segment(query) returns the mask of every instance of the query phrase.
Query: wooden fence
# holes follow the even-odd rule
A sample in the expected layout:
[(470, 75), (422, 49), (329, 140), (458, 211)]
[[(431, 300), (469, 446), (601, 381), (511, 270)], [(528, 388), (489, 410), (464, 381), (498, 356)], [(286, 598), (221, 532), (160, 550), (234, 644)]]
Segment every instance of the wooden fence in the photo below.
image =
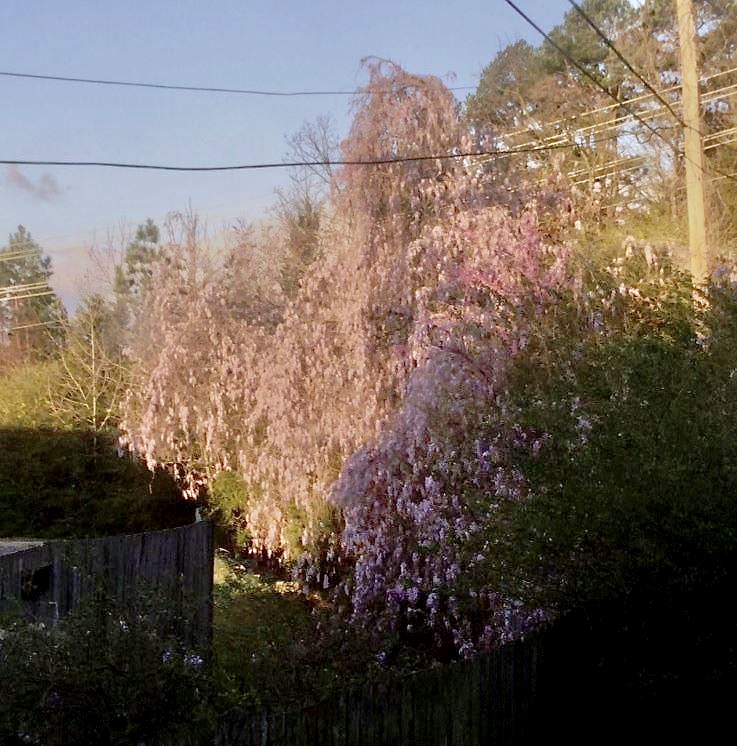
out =
[(284, 712), (266, 710), (234, 712), (223, 718), (216, 742), (220, 746), (296, 746), (316, 744), (326, 746), (512, 746), (560, 737), (567, 743), (602, 743), (626, 721), (624, 715), (631, 704), (616, 696), (623, 680), (616, 674), (612, 680), (612, 666), (601, 666), (601, 650), (610, 634), (588, 611), (573, 612), (508, 645), (469, 661), (456, 662), (388, 681), (385, 685), (371, 685), (344, 692), (315, 705)]
[(468, 662), (453, 663), (402, 678), (384, 686), (367, 686), (340, 694), (315, 705), (285, 712), (255, 711), (234, 712), (223, 718), (216, 742), (219, 746), (270, 746), (318, 744), (322, 746), (502, 746), (560, 740), (567, 744), (715, 742), (732, 727), (733, 698), (737, 687), (737, 622), (729, 609), (734, 583), (734, 570), (703, 589), (664, 593), (656, 598), (632, 596), (590, 604), (570, 613), (521, 640)]
[(542, 713), (546, 708), (541, 696), (547, 687), (546, 655), (556, 631), (544, 630), (471, 661), (453, 663), (401, 678), (385, 685), (374, 685), (345, 693), (316, 705), (288, 712), (252, 711), (232, 714), (224, 719), (216, 742), (219, 746), (267, 746), (319, 744), (323, 746), (384, 746), (388, 745), (457, 746), (480, 746), (484, 744), (516, 744), (529, 742), (539, 730)]
[(50, 624), (69, 613), (84, 599), (99, 593), (124, 604), (143, 592), (155, 595), (156, 603), (186, 620), (185, 635), (189, 643), (209, 645), (211, 631), (213, 575), (213, 528), (208, 520), (175, 529), (92, 539), (55, 541), (0, 556), (0, 613), (20, 610), (25, 616)]

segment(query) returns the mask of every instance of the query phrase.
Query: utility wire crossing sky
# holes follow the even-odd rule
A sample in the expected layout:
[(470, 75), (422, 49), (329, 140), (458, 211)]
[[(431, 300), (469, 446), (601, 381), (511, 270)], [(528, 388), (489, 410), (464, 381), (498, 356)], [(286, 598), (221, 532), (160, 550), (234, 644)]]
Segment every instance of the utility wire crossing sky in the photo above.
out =
[[(167, 90), (232, 94), (272, 97), (327, 96), (352, 96), (367, 92), (361, 89), (341, 90), (268, 91), (264, 90), (168, 84), (161, 83), (141, 82), (68, 77), (53, 75), (0, 71), (0, 76), (27, 79), (114, 86), (147, 88)], [(476, 89), (477, 85), (451, 86), (447, 87), (453, 91), (471, 91)], [(369, 92), (373, 95), (393, 95), (394, 91), (373, 89)]]
[[(492, 158), (574, 146), (570, 143), (550, 142), (475, 153), (432, 153), (366, 161), (324, 160), (306, 161), (289, 157), (285, 137), (318, 116), (330, 116), (338, 136), (346, 134), (352, 114), (345, 101), (362, 90), (363, 76), (360, 59), (371, 55), (396, 61), (411, 73), (440, 75), (458, 95), (474, 90), (479, 77), (499, 49), (522, 37), (537, 45), (540, 34), (587, 77), (611, 95), (579, 61), (556, 45), (547, 33), (572, 6), (682, 126), (684, 122), (666, 99), (639, 73), (574, 0), (526, 0), (524, 8), (510, 0), (470, 0), (460, 9), (446, 2), (377, 0), (365, 7), (339, 0), (285, 1), (261, 4), (224, 0), (213, 9), (195, 0), (182, 0), (175, 5), (136, 1), (112, 7), (89, 0), (23, 2), (10, 0), (0, 7), (0, 86), (6, 111), (0, 148), (0, 231), (7, 235), (23, 223), (53, 258), (56, 282), (69, 305), (79, 291), (71, 281), (86, 267), (88, 246), (102, 243), (116, 226), (133, 226), (151, 216), (160, 223), (168, 212), (190, 207), (215, 226), (264, 215), (290, 167), (328, 165), (380, 166), (398, 162), (483, 156)], [(661, 133), (631, 109), (631, 116), (663, 140)], [(244, 179), (242, 171), (257, 172)]]

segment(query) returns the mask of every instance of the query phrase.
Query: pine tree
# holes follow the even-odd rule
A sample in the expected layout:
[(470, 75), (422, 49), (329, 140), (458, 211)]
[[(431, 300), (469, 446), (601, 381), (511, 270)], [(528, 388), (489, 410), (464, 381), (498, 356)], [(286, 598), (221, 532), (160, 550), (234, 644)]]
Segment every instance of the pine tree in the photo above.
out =
[(8, 244), (0, 249), (0, 361), (7, 363), (19, 363), (48, 356), (54, 350), (61, 335), (60, 325), (65, 320), (66, 315), (62, 302), (48, 284), (52, 275), (51, 260), (48, 256), (43, 256), (41, 248), (24, 226), (20, 225), (17, 231), (9, 236)]

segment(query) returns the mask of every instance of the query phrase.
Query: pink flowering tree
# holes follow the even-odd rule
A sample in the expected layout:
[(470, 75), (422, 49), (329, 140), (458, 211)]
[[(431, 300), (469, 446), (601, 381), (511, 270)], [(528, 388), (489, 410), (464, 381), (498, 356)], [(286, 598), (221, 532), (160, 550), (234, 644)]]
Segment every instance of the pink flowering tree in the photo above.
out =
[[(240, 467), (248, 483), (256, 485), (259, 497), (250, 504), (249, 517), (256, 547), (301, 561), (306, 577), (325, 586), (334, 581), (340, 567), (329, 568), (331, 560), (339, 560), (342, 517), (326, 498), (346, 459), (376, 436), (400, 404), (411, 364), (410, 343), (417, 301), (415, 292), (426, 282), (437, 282), (434, 267), (414, 268), (411, 245), (427, 225), (453, 213), (478, 180), (458, 159), (438, 159), (372, 166), (347, 166), (335, 176), (330, 206), (320, 234), (319, 256), (302, 280), (302, 286), (286, 310), (282, 324), (276, 329), (267, 360), (268, 375), (262, 376), (248, 424), (251, 439), (240, 455)], [(388, 63), (369, 64), (369, 82), (359, 99), (353, 127), (341, 150), (346, 161), (370, 161), (453, 153), (466, 144), (452, 95), (438, 79), (413, 76)]]
[(354, 618), (382, 629), (430, 639), (433, 645), (465, 656), (515, 638), (545, 617), (542, 609), (525, 607), (524, 600), (503, 594), (497, 569), (490, 570), (496, 542), (503, 538), (504, 515), (510, 506), (529, 499), (529, 486), (511, 457), (515, 447), (538, 453), (546, 434), (525, 431), (513, 422), (505, 406), (506, 373), (516, 357), (535, 337), (536, 329), (564, 295), (570, 298), (576, 283), (570, 273), (567, 249), (545, 242), (533, 207), (513, 218), (503, 208), (489, 207), (455, 215), (441, 225), (429, 227), (411, 246), (412, 264), (421, 276), (432, 266), (438, 281), (419, 287), (408, 354), (412, 363), (401, 404), (378, 438), (355, 454), (345, 466), (332, 496), (343, 508), (346, 522), (344, 543), (355, 559), (355, 574), (343, 587), (350, 597)]
[(518, 636), (544, 615), (504, 588), (504, 574), (491, 560), (508, 507), (529, 500), (530, 488), (511, 457), (516, 447), (538, 452), (546, 435), (518, 427), (504, 400), (509, 368), (520, 352), (538, 345), (537, 329), (546, 323), (561, 297), (575, 297), (577, 285), (565, 246), (554, 237), (570, 213), (560, 194), (546, 192), (522, 207), (496, 181), (493, 168), (471, 157), (439, 158), (472, 151), (470, 137), (459, 121), (453, 96), (437, 78), (412, 76), (391, 63), (369, 63), (369, 83), (359, 98), (353, 127), (342, 147), (345, 161), (415, 160), (370, 166), (348, 165), (336, 174), (313, 261), (289, 300), (266, 291), (244, 304), (243, 293), (230, 290), (252, 270), (258, 257), (242, 244), (222, 274), (209, 269), (198, 239), (189, 232), (170, 243), (139, 326), (140, 387), (129, 397), (128, 442), (152, 462), (171, 463), (194, 491), (224, 470), (235, 469), (244, 485), (244, 506), (251, 549), (290, 561), (305, 581), (336, 589), (337, 598), (348, 601), (355, 621), (425, 639), (462, 656)]
[(231, 261), (218, 268), (195, 219), (176, 215), (169, 224), (169, 238), (152, 270), (150, 289), (136, 311), (134, 342), (130, 353), (136, 365), (136, 384), (129, 390), (122, 427), (124, 440), (130, 449), (142, 455), (152, 468), (157, 464), (167, 465), (183, 483), (189, 496), (196, 498), (221, 470), (233, 468), (243, 435), (240, 423), (249, 405), (249, 396), (255, 387), (252, 361), (262, 330), (257, 321), (262, 316), (271, 317), (274, 305), (257, 294), (258, 286), (252, 283), (251, 297), (234, 300), (235, 288), (245, 280)]

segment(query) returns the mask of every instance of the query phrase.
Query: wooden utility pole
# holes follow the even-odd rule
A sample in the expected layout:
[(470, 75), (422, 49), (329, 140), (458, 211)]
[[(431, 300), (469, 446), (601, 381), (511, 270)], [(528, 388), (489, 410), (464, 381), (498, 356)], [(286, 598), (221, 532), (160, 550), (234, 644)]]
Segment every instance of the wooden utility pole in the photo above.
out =
[(699, 70), (696, 46), (696, 35), (692, 0), (676, 0), (681, 55), (682, 97), (683, 107), (685, 171), (686, 172), (691, 270), (695, 281), (699, 282), (705, 279), (709, 271), (709, 261), (706, 237), (706, 216), (704, 180), (704, 158), (701, 128), (699, 85)]

